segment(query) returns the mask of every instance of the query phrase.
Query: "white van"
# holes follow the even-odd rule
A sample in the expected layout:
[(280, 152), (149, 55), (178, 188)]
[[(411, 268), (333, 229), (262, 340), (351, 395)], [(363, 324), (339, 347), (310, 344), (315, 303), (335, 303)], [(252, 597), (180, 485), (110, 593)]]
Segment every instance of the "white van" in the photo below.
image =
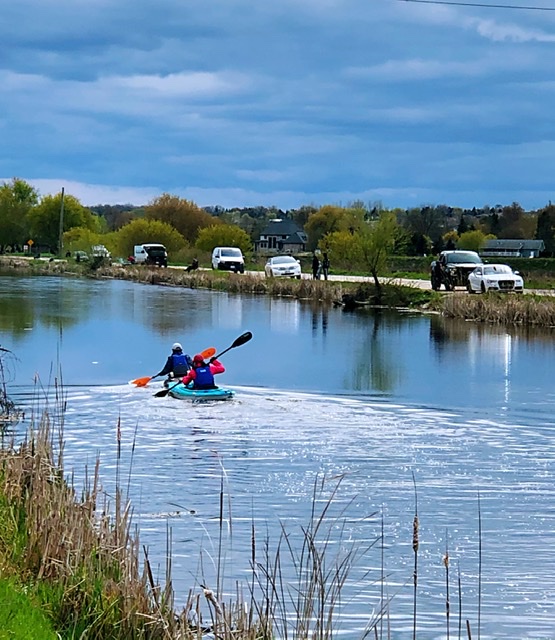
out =
[(212, 253), (212, 268), (216, 270), (228, 270), (243, 273), (245, 268), (244, 263), (244, 258), (241, 249), (234, 247), (215, 247)]

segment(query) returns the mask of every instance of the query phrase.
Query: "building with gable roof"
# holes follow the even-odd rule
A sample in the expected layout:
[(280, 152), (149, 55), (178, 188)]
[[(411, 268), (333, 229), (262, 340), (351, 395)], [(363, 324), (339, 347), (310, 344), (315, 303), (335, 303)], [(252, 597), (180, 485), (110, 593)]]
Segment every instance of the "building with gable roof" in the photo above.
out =
[(308, 239), (306, 234), (303, 229), (292, 220), (288, 219), (275, 219), (270, 221), (261, 232), (259, 238), (255, 243), (255, 252), (268, 254), (283, 253), (291, 254), (305, 251)]
[(479, 253), (483, 257), (523, 257), (528, 258), (539, 257), (540, 253), (545, 250), (544, 240), (508, 239), (491, 239), (485, 241), (484, 245)]

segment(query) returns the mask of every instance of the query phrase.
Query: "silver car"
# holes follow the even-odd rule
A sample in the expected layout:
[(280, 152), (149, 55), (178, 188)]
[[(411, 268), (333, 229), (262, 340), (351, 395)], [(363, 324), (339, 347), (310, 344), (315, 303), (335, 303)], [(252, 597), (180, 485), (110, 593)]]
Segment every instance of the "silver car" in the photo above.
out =
[(477, 267), (469, 274), (467, 286), (469, 293), (485, 293), (489, 291), (510, 292), (523, 293), (524, 285), (523, 279), (518, 272), (512, 270), (508, 265), (500, 264), (485, 264)]
[(269, 258), (265, 266), (265, 273), (266, 277), (287, 277), (301, 279), (301, 269), (300, 262), (291, 256), (275, 256), (270, 258)]

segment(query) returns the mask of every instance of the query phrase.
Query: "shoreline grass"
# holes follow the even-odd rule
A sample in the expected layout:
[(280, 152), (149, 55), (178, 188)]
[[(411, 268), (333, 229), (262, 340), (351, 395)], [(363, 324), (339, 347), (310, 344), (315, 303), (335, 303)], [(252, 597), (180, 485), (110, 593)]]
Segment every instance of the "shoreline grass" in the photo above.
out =
[(386, 282), (379, 293), (371, 282), (358, 283), (302, 279), (267, 279), (258, 275), (238, 274), (224, 272), (198, 271), (188, 273), (183, 270), (104, 265), (100, 264), (93, 269), (88, 265), (80, 265), (63, 262), (43, 262), (14, 258), (0, 257), (0, 265), (6, 273), (121, 279), (147, 284), (203, 289), (237, 294), (256, 295), (295, 299), (352, 310), (361, 307), (399, 309), (408, 309), (427, 313), (431, 312), (441, 314), (445, 317), (490, 324), (521, 325), (532, 325), (551, 328), (555, 326), (555, 296), (530, 294), (523, 295), (490, 293), (483, 295), (470, 295), (465, 292), (440, 293)]

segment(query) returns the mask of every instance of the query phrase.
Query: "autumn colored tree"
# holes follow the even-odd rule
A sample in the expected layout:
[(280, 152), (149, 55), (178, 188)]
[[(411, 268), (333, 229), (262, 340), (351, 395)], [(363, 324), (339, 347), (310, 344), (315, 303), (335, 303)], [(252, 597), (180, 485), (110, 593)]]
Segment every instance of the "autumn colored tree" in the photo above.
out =
[(219, 224), (219, 220), (208, 213), (193, 202), (165, 193), (150, 202), (145, 208), (145, 218), (148, 220), (157, 220), (173, 226), (190, 244), (194, 244), (201, 229), (217, 224)]
[(236, 247), (241, 249), (243, 253), (249, 253), (252, 248), (252, 243), (249, 235), (242, 229), (235, 225), (220, 224), (211, 226), (200, 230), (195, 245), (199, 251), (204, 251), (211, 252), (214, 247), (221, 246)]
[(48, 245), (53, 252), (58, 252), (59, 248), (60, 219), (63, 221), (63, 232), (75, 227), (81, 227), (95, 231), (100, 231), (100, 224), (98, 218), (87, 208), (83, 206), (77, 198), (71, 195), (65, 195), (63, 199), (63, 215), (62, 211), (62, 193), (55, 195), (48, 195), (43, 197), (38, 205), (29, 210), (28, 216), (31, 236), (35, 243)]

